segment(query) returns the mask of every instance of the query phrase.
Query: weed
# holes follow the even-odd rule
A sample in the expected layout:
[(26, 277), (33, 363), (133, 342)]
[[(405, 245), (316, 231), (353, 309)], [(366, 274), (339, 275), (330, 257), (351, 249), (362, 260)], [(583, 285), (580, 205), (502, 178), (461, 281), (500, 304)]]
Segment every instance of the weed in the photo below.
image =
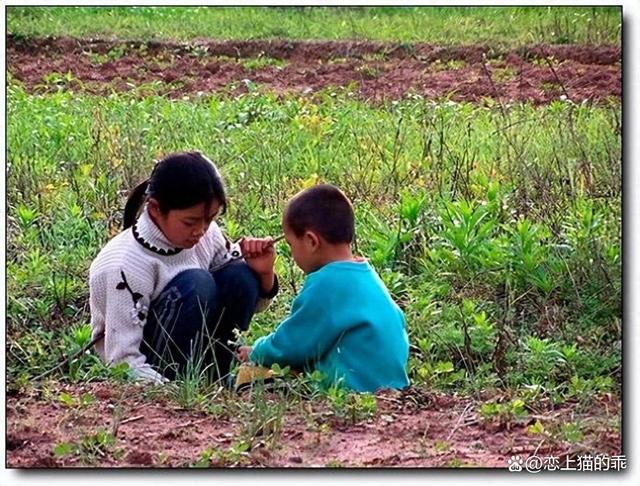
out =
[(275, 446), (279, 439), (283, 428), (284, 416), (288, 406), (287, 395), (277, 395), (270, 398), (261, 385), (256, 385), (252, 390), (250, 402), (240, 407), (240, 413), (243, 425), (239, 435), (243, 440), (252, 447), (258, 440), (270, 448)]
[(380, 76), (381, 70), (374, 66), (367, 64), (363, 64), (355, 68), (357, 73), (359, 73), (363, 78), (368, 79), (375, 79)]
[(465, 60), (459, 59), (453, 59), (445, 61), (437, 59), (429, 64), (429, 69), (436, 72), (448, 70), (458, 70), (463, 68), (466, 64)]
[(282, 69), (288, 65), (288, 61), (281, 59), (277, 59), (264, 55), (264, 53), (260, 53), (256, 58), (244, 59), (240, 62), (244, 67), (249, 70), (255, 70), (262, 69), (266, 67), (271, 66)]
[(447, 462), (447, 467), (453, 468), (457, 468), (464, 467), (465, 465), (465, 463), (459, 458), (454, 458)]
[(95, 403), (96, 399), (93, 395), (86, 393), (77, 398), (72, 396), (66, 392), (61, 392), (58, 397), (58, 401), (66, 407), (75, 408), (84, 408)]
[(196, 462), (190, 466), (200, 468), (219, 467), (235, 467), (240, 466), (247, 461), (250, 448), (249, 442), (240, 441), (233, 444), (226, 449), (214, 447), (209, 447), (201, 452)]
[(450, 445), (445, 441), (441, 440), (436, 440), (434, 443), (434, 447), (437, 452), (440, 453), (446, 452), (450, 449)]
[(335, 416), (353, 423), (372, 417), (377, 411), (377, 401), (374, 395), (367, 393), (362, 394), (351, 392), (340, 386), (331, 386), (326, 393), (326, 397), (330, 405)]
[(508, 429), (514, 421), (519, 421), (527, 416), (527, 412), (525, 408), (525, 402), (519, 399), (516, 399), (511, 401), (501, 403), (496, 401), (484, 403), (480, 406), (480, 414), (483, 419), (488, 422), (496, 422), (501, 427), (505, 427)]
[(505, 67), (503, 68), (494, 68), (492, 74), (493, 79), (498, 83), (502, 83), (510, 81), (516, 77), (516, 73), (514, 69), (510, 67)]
[[(121, 44), (112, 48), (104, 54), (95, 53), (91, 51), (84, 53), (88, 56), (91, 63), (99, 66), (108, 62), (112, 62), (117, 60), (123, 57), (127, 54), (128, 48), (126, 44)], [(140, 52), (142, 56), (145, 52)]]
[(53, 449), (53, 454), (57, 457), (63, 458), (71, 456), (79, 459), (83, 464), (88, 465), (94, 464), (96, 460), (100, 459), (108, 455), (114, 456), (116, 458), (122, 454), (122, 450), (115, 448), (116, 440), (112, 434), (103, 429), (99, 429), (94, 433), (84, 435), (78, 442), (62, 442), (55, 445)]
[(575, 443), (580, 442), (583, 438), (583, 433), (579, 424), (572, 422), (568, 422), (570, 423), (563, 424), (561, 428), (561, 432), (564, 439), (570, 443)]
[(193, 57), (200, 58), (205, 57), (209, 55), (209, 47), (204, 45), (191, 45), (187, 50), (188, 55)]
[(387, 60), (387, 54), (384, 52), (375, 52), (371, 53), (365, 53), (362, 58), (364, 62), (383, 62)]
[(562, 87), (559, 83), (545, 81), (541, 83), (540, 88), (543, 92), (548, 93), (558, 94), (562, 93)]

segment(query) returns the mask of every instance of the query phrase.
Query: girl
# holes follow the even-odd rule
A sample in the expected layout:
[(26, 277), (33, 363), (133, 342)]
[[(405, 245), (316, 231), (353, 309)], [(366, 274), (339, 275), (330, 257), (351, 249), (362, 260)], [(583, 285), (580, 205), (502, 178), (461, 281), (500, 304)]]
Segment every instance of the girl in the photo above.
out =
[[(235, 261), (230, 252), (231, 246), (214, 220), (227, 206), (224, 183), (214, 164), (198, 151), (170, 155), (157, 163), (149, 179), (136, 187), (126, 203), (124, 214), (124, 230), (105, 245), (89, 268), (91, 321), (94, 339), (104, 332), (104, 338), (96, 343), (96, 352), (108, 364), (127, 362), (134, 374), (143, 380), (162, 382), (193, 370), (193, 365), (201, 365), (215, 380), (228, 374), (233, 353), (227, 345), (235, 327), (246, 331), (254, 312), (263, 310), (278, 291), (278, 281), (273, 269), (275, 254), (271, 239), (243, 238), (239, 244), (245, 261)], [(146, 202), (140, 216), (135, 219), (144, 198)]]

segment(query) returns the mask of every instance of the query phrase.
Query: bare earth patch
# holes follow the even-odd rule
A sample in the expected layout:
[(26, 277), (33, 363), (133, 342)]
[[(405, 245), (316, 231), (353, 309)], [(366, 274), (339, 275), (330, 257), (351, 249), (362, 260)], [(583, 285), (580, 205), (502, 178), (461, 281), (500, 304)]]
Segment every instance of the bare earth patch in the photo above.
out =
[(411, 93), (430, 98), (448, 97), (456, 101), (478, 101), (486, 97), (499, 99), (505, 102), (530, 101), (536, 104), (546, 104), (564, 95), (575, 102), (621, 97), (621, 49), (617, 46), (557, 45), (536, 45), (500, 53), (487, 46), (444, 47), (425, 44), (400, 44), (344, 41), (310, 42), (280, 40), (258, 41), (198, 42), (194, 44), (179, 44), (164, 42), (135, 42), (62, 38), (22, 39), (9, 35), (7, 41), (7, 66), (11, 75), (31, 90), (56, 90), (55, 72), (61, 78), (70, 73), (69, 88), (99, 94), (130, 89), (159, 81), (159, 92), (175, 97), (195, 93), (228, 92), (238, 94), (246, 91), (248, 82), (254, 83), (260, 90), (281, 94), (289, 92), (309, 94), (332, 87), (349, 87), (361, 98), (374, 102), (397, 99)]
[[(562, 456), (584, 454), (621, 454), (621, 443), (617, 425), (619, 420), (619, 403), (608, 396), (599, 397), (584, 411), (576, 404), (566, 403), (555, 408), (530, 412), (526, 419), (504, 423), (483, 420), (478, 413), (479, 403), (469, 398), (427, 393), (414, 389), (404, 392), (382, 392), (377, 395), (378, 410), (371, 418), (353, 421), (335, 417), (323, 402), (302, 400), (285, 411), (279, 434), (257, 434), (250, 448), (237, 450), (245, 420), (232, 414), (218, 415), (180, 409), (161, 399), (145, 397), (142, 386), (110, 383), (95, 383), (83, 385), (62, 385), (55, 382), (42, 390), (7, 398), (7, 465), (12, 468), (97, 466), (105, 467), (183, 467), (195, 464), (209, 450), (210, 462), (205, 465), (216, 467), (312, 467), (316, 466), (375, 467), (458, 467), (462, 466), (504, 468), (512, 455)], [(577, 444), (546, 438), (527, 432), (527, 426), (540, 420), (548, 431), (566, 422), (582, 420), (584, 437)], [(61, 443), (79, 444), (102, 430), (115, 434), (115, 443), (92, 456), (85, 453), (56, 456), (52, 451)], [(87, 394), (96, 399), (91, 403), (63, 403), (60, 399), (62, 392), (77, 398)], [(245, 395), (235, 400), (252, 400)]]

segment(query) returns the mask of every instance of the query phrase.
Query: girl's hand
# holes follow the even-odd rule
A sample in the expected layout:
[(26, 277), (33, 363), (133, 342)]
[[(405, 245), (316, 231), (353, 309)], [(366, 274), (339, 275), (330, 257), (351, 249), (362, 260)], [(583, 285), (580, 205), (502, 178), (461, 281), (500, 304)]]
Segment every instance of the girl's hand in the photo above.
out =
[(272, 276), (275, 258), (276, 255), (272, 238), (253, 238), (247, 237), (240, 240), (239, 244), (244, 258), (248, 266), (261, 276)]
[(238, 349), (237, 353), (238, 359), (240, 362), (245, 362), (249, 360), (249, 356), (252, 351), (252, 347), (248, 346), (240, 346)]

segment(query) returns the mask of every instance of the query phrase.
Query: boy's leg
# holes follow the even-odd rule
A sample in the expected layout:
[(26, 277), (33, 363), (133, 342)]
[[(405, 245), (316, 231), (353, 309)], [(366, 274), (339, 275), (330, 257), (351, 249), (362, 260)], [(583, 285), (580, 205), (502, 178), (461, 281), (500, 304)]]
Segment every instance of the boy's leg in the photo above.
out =
[(228, 344), (229, 339), (233, 339), (233, 329), (238, 328), (242, 330), (248, 329), (250, 321), (254, 314), (260, 291), (260, 284), (257, 275), (243, 262), (236, 262), (212, 273), (220, 296), (220, 320), (217, 324), (216, 335), (220, 337), (221, 345), (216, 348), (216, 354), (215, 358), (222, 376), (228, 374), (230, 365), (234, 354), (234, 347)]
[(191, 269), (182, 272), (172, 279), (162, 292), (151, 304), (148, 319), (144, 329), (144, 335), (141, 350), (147, 357), (148, 361), (169, 379), (175, 379), (177, 373), (185, 373), (189, 361), (206, 367), (206, 348), (213, 345), (210, 341), (208, 334), (210, 327), (209, 322), (215, 319), (219, 312), (219, 292), (215, 281), (209, 271), (198, 269)]

